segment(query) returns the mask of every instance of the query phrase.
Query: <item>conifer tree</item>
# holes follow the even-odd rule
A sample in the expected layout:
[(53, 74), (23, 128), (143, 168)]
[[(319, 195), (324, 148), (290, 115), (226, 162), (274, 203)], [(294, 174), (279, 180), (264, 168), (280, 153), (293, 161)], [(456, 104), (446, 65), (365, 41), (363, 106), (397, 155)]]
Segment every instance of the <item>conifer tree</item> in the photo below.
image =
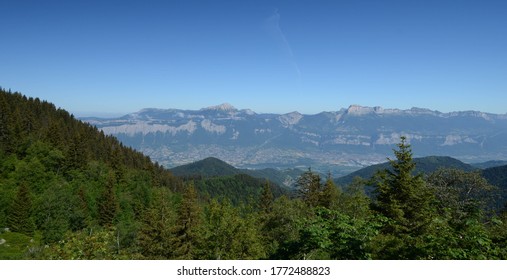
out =
[(299, 195), (302, 199), (308, 206), (313, 207), (319, 205), (321, 198), (322, 187), (321, 180), (320, 176), (310, 169), (299, 176), (296, 182), (296, 187), (297, 185)]
[(265, 214), (269, 214), (272, 210), (273, 198), (273, 194), (268, 180), (266, 182), (261, 193), (260, 203), (259, 207), (261, 211)]
[(108, 177), (104, 192), (102, 194), (99, 201), (99, 216), (100, 214), (99, 220), (101, 225), (106, 226), (111, 226), (116, 215), (117, 210), (118, 206), (115, 191), (115, 177), (114, 172), (110, 171)]
[(0, 92), (0, 152), (4, 152), (9, 150), (11, 146), (12, 133), (11, 132), (9, 127), (10, 111), (9, 105), (7, 101), (6, 95), (2, 92)]
[(331, 174), (329, 173), (323, 188), (320, 201), (320, 205), (326, 208), (330, 209), (334, 209), (337, 205), (340, 194), (340, 190), (336, 185), (333, 180)]
[(406, 143), (406, 138), (402, 136), (401, 141), (398, 145), (398, 150), (393, 150), (397, 160), (389, 160), (392, 170), (386, 170), (377, 176), (374, 180), (377, 195), (374, 207), (376, 211), (389, 219), (389, 221), (381, 232), (387, 235), (386, 242), (391, 251), (384, 251), (385, 255), (380, 257), (391, 258), (404, 258), (413, 259), (421, 257), (424, 253), (421, 250), (420, 238), (426, 234), (435, 215), (435, 210), (431, 207), (434, 201), (433, 194), (423, 179), (421, 174), (414, 175), (415, 165), (412, 159), (412, 152), (409, 144)]
[(173, 210), (170, 203), (170, 192), (164, 188), (158, 188), (155, 193), (154, 200), (151, 206), (144, 212), (142, 220), (142, 226), (139, 235), (139, 243), (142, 255), (146, 258), (151, 259), (170, 259), (174, 258), (173, 246), (174, 234), (174, 230), (176, 218), (176, 214)]
[(21, 183), (19, 187), (15, 198), (12, 203), (11, 208), (8, 215), (7, 220), (8, 225), (11, 231), (31, 235), (35, 229), (34, 219), (31, 217), (32, 205), (32, 200), (30, 195), (30, 191), (28, 187), (25, 183)]
[(197, 199), (197, 193), (193, 184), (194, 183), (189, 183), (184, 191), (182, 201), (178, 211), (178, 218), (175, 230), (175, 249), (174, 251), (176, 258), (183, 259), (194, 259), (196, 254), (196, 249), (195, 247), (198, 242), (199, 234), (199, 228), (201, 221), (201, 211)]

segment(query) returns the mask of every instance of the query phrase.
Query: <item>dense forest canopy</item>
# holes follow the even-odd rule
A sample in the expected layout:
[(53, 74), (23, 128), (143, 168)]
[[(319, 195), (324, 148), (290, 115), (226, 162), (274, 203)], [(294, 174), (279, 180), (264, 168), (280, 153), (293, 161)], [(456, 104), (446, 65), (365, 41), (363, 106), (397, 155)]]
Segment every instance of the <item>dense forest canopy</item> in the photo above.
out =
[[(395, 159), (391, 160), (389, 167), (378, 172), (368, 180), (357, 179), (346, 185), (337, 186), (330, 175), (324, 178), (310, 169), (299, 177), (296, 183), (297, 192), (291, 194), (242, 174), (209, 178), (180, 179), (142, 154), (121, 144), (118, 140), (81, 121), (50, 103), (0, 89), (0, 259), (507, 259), (507, 214), (502, 204), (497, 206), (497, 188), (484, 179), (481, 172), (456, 169), (440, 169), (428, 175), (417, 173), (410, 146), (403, 136), (394, 151)], [(364, 191), (365, 186), (373, 186), (373, 196), (367, 196)], [(490, 171), (501, 181), (501, 168)]]

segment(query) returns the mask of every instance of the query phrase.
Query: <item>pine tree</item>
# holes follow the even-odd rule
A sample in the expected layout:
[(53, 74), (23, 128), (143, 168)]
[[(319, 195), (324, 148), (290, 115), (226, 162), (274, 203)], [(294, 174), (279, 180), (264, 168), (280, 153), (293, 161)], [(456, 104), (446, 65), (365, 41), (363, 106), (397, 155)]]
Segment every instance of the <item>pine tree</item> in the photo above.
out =
[(170, 259), (174, 258), (173, 246), (174, 236), (174, 230), (176, 219), (176, 214), (173, 210), (170, 203), (170, 193), (166, 188), (161, 188), (156, 190), (153, 203), (143, 214), (142, 225), (139, 235), (139, 243), (142, 255), (149, 259)]
[(319, 175), (313, 172), (310, 168), (309, 170), (305, 172), (300, 176), (298, 178), (296, 182), (296, 186), (298, 189), (298, 194), (302, 199), (308, 206), (313, 207), (319, 205), (321, 198), (322, 187), (321, 183), (321, 179)]
[(390, 258), (410, 258), (408, 259), (420, 258), (424, 253), (420, 251), (422, 246), (420, 238), (427, 234), (430, 225), (435, 215), (435, 210), (431, 207), (434, 200), (433, 194), (423, 179), (421, 174), (413, 175), (415, 168), (415, 164), (412, 160), (412, 152), (409, 144), (406, 143), (406, 138), (402, 137), (401, 142), (397, 145), (399, 149), (394, 151), (397, 160), (389, 160), (392, 170), (386, 170), (377, 176), (374, 180), (377, 195), (374, 207), (376, 211), (389, 219), (387, 225), (382, 229), (382, 233), (387, 234), (386, 242), (391, 251), (386, 251), (383, 257)]
[(323, 188), (320, 201), (320, 205), (324, 207), (329, 209), (333, 209), (337, 206), (338, 200), (340, 196), (340, 190), (336, 185), (333, 180), (331, 174), (329, 173)]
[(197, 199), (197, 193), (193, 184), (194, 183), (189, 183), (184, 191), (182, 201), (178, 211), (178, 218), (175, 230), (175, 249), (174, 251), (176, 258), (183, 259), (195, 259), (196, 251), (195, 245), (199, 243), (198, 239), (199, 237), (199, 228), (201, 221), (201, 211)]
[(32, 201), (29, 188), (25, 183), (21, 183), (18, 189), (15, 200), (12, 203), (11, 208), (7, 217), (7, 222), (9, 227), (11, 231), (31, 235), (35, 229), (34, 219), (31, 217), (32, 205)]
[(266, 182), (262, 190), (261, 195), (259, 206), (260, 210), (265, 214), (269, 214), (272, 210), (273, 198), (273, 194), (268, 180)]
[(102, 194), (99, 201), (99, 220), (101, 225), (106, 226), (111, 226), (116, 216), (117, 208), (118, 208), (116, 196), (115, 191), (115, 181), (116, 181), (115, 177), (114, 172), (110, 171), (108, 177), (104, 192)]
[(9, 151), (11, 147), (12, 135), (9, 125), (10, 115), (10, 110), (6, 95), (2, 92), (0, 92), (0, 152)]

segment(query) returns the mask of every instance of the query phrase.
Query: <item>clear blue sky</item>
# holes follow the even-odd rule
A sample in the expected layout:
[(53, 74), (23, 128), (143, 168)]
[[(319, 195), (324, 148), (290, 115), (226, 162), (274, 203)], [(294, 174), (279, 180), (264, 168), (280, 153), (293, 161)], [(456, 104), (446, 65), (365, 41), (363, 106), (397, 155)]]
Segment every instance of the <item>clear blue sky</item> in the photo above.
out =
[(284, 113), (297, 110), (305, 114), (336, 110), (353, 104), (399, 108), (423, 107), (442, 111), (477, 110), (507, 114), (507, 1), (409, 1), (187, 1), (36, 1), (0, 0), (0, 86), (47, 100), (77, 115), (133, 112), (145, 107), (195, 109), (227, 102), (240, 109), (249, 108), (255, 111)]

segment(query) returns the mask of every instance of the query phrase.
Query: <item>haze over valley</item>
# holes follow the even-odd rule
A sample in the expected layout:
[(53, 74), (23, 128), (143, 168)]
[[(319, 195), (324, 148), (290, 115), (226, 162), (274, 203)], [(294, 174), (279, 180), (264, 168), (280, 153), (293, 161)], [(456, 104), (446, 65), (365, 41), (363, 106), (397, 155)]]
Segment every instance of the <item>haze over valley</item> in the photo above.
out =
[(168, 168), (197, 161), (209, 157), (219, 158), (239, 168), (306, 168), (311, 167), (324, 172), (331, 171), (339, 175), (370, 165), (385, 162), (395, 144), (399, 142), (401, 136), (405, 136), (414, 148), (414, 155), (418, 157), (437, 155), (454, 157), (468, 163), (481, 162), (492, 160), (505, 160), (507, 156), (507, 115), (470, 111), (443, 113), (427, 109), (415, 108), (404, 110), (352, 105), (345, 109), (311, 115), (294, 112), (284, 114), (258, 113), (248, 109), (237, 109), (228, 103), (196, 110), (168, 109), (145, 109), (117, 118), (82, 118), (105, 133), (118, 137), (123, 143), (141, 151)]

